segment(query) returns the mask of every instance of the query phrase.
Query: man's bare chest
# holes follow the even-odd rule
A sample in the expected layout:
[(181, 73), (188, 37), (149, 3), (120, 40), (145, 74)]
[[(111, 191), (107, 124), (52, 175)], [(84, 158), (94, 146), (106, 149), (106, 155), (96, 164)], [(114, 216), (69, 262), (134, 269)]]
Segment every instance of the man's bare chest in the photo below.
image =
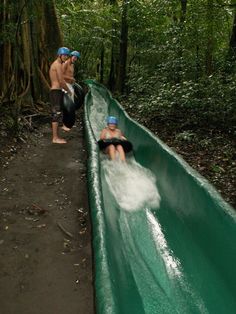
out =
[(70, 66), (68, 66), (66, 71), (66, 75), (67, 74), (72, 76), (74, 73), (74, 66), (72, 65)]

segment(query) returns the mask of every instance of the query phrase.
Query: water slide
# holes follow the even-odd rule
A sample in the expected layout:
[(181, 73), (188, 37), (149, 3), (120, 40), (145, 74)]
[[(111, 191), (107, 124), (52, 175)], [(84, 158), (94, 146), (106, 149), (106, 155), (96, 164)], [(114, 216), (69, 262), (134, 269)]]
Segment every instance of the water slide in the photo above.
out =
[[(106, 88), (92, 80), (88, 80), (89, 91), (85, 100), (85, 119), (86, 139), (88, 147), (88, 179), (89, 199), (92, 219), (95, 278), (96, 312), (100, 314), (168, 314), (178, 313), (182, 314), (197, 313), (228, 314), (236, 314), (236, 211), (228, 205), (208, 182), (194, 170), (180, 157), (148, 130), (131, 119)], [(127, 162), (111, 161), (98, 149), (97, 141), (104, 126), (108, 114), (119, 118), (119, 127), (133, 144), (133, 152), (127, 156)]]

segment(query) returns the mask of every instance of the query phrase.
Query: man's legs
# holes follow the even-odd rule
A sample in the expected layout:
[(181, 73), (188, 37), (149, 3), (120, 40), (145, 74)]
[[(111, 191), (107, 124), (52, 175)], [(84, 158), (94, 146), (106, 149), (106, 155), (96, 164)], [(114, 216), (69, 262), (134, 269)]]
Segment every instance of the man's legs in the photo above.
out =
[(58, 136), (58, 124), (61, 118), (61, 107), (62, 99), (63, 95), (61, 90), (51, 90), (50, 93), (50, 100), (52, 108), (52, 142), (54, 143), (61, 144), (65, 144), (66, 142), (67, 141), (63, 139)]
[(106, 148), (106, 152), (109, 156), (111, 160), (115, 160), (116, 154), (116, 150), (114, 145), (110, 145)]
[(126, 159), (125, 153), (123, 148), (122, 145), (117, 145), (116, 148), (119, 153), (121, 161), (125, 161)]
[(59, 138), (58, 133), (58, 122), (52, 122), (52, 142), (55, 143), (59, 144), (63, 144), (67, 143), (66, 140), (65, 140), (61, 138)]
[(63, 122), (63, 127), (62, 125), (61, 129), (67, 132), (69, 132), (71, 129), (65, 126)]
[(106, 152), (109, 156), (111, 160), (115, 160), (116, 156), (116, 151), (118, 151), (119, 155), (121, 161), (126, 161), (126, 158), (124, 150), (122, 146), (121, 145), (117, 145), (116, 148), (114, 145), (110, 145), (106, 148)]

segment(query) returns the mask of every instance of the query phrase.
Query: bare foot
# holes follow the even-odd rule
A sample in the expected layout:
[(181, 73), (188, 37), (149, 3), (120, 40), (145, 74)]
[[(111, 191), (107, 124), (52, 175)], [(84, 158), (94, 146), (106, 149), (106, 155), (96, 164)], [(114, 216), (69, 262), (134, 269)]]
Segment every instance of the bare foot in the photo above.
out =
[(68, 132), (72, 129), (66, 127), (64, 124), (62, 127), (62, 131), (63, 130), (67, 132)]
[(67, 141), (61, 138), (56, 138), (52, 140), (52, 143), (59, 144), (66, 144), (67, 142)]

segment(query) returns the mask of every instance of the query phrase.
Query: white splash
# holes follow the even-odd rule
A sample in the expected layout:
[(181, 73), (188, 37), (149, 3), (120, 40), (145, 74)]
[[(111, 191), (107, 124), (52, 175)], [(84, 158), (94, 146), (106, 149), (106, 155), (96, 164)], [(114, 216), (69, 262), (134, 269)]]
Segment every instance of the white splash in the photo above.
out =
[(110, 189), (121, 208), (127, 211), (135, 211), (140, 210), (146, 208), (158, 208), (160, 203), (160, 196), (158, 190), (156, 186), (156, 178), (150, 170), (143, 167), (136, 163), (134, 159), (129, 159), (126, 163), (118, 161), (111, 161), (106, 159), (102, 161), (102, 165), (104, 170), (105, 178), (107, 182)]

